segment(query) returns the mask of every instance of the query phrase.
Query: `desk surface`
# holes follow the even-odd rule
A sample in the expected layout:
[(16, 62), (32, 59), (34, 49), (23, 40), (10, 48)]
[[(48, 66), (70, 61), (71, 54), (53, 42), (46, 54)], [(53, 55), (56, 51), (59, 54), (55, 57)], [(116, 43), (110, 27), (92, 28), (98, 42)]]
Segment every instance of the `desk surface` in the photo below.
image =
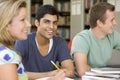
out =
[(76, 78), (73, 80), (83, 80), (80, 78)]
[[(46, 77), (37, 79), (35, 80), (47, 80), (48, 78), (49, 77)], [(74, 78), (74, 80), (83, 80), (80, 78)]]

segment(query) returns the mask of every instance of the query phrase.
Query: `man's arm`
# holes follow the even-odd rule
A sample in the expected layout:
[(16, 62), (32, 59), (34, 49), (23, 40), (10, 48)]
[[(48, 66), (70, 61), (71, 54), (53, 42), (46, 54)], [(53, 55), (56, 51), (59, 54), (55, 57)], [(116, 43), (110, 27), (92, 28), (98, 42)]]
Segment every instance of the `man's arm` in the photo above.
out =
[(66, 77), (70, 77), (73, 78), (74, 76), (74, 70), (73, 61), (70, 59), (69, 59), (62, 61), (61, 64), (63, 70), (65, 71)]
[[(27, 72), (29, 79), (30, 80), (39, 79), (37, 78), (49, 77), (54, 76), (60, 71), (58, 70), (53, 70), (55, 71), (43, 72)], [(70, 78), (74, 77), (74, 68), (73, 63), (71, 59), (67, 59), (69, 60), (65, 60), (61, 62), (62, 69), (61, 67), (61, 69), (65, 71), (65, 76), (68, 77), (72, 77)]]
[(55, 76), (58, 72), (58, 70), (53, 70), (55, 71), (43, 72), (27, 72), (27, 73), (29, 80), (34, 80), (39, 78), (48, 77)]
[(46, 80), (65, 80), (65, 72), (63, 70), (59, 70), (59, 71), (55, 76), (51, 77), (48, 79)]
[(87, 55), (86, 55), (82, 53), (74, 53), (74, 58), (77, 71), (80, 77), (85, 74), (85, 72), (91, 68), (87, 63)]

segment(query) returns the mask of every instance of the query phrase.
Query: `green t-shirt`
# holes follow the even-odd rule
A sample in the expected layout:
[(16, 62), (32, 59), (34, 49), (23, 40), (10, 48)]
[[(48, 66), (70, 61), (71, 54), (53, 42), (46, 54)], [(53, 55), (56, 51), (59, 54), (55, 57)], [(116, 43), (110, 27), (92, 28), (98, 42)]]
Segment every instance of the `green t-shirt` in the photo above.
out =
[(77, 52), (83, 53), (87, 55), (87, 61), (90, 66), (94, 68), (97, 67), (102, 67), (107, 65), (107, 63), (110, 59), (112, 55), (112, 50), (114, 49), (118, 49), (119, 51), (120, 47), (120, 33), (117, 32), (113, 30), (113, 33), (106, 36), (104, 39), (100, 40), (95, 37), (91, 31), (91, 29), (89, 30), (85, 30), (77, 34), (74, 38), (72, 42), (71, 54), (73, 55), (76, 51)]
[(18, 71), (18, 76), (19, 80), (28, 80), (27, 74), (26, 74), (23, 66), (19, 55), (14, 51), (7, 48), (3, 46), (0, 46), (0, 65), (11, 63), (9, 64), (17, 64), (18, 66), (17, 73)]

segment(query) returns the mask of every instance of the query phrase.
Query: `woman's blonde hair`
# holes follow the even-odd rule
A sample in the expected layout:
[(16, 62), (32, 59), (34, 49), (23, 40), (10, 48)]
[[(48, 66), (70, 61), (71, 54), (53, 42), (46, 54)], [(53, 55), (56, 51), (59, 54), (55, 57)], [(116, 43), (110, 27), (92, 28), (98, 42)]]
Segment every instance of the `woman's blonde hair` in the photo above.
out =
[(6, 30), (7, 25), (11, 23), (13, 18), (17, 15), (18, 15), (19, 9), (24, 7), (25, 9), (26, 7), (26, 1), (24, 0), (0, 0), (0, 44), (8, 47), (12, 49), (14, 45), (14, 41), (15, 41), (11, 35), (7, 30), (7, 28)]

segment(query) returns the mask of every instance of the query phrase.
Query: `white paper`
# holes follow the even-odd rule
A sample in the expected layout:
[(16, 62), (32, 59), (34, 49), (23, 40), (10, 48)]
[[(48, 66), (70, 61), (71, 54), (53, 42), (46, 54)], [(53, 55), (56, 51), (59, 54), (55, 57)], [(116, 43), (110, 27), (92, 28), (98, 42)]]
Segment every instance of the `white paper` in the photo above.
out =
[(81, 6), (81, 1), (77, 0), (78, 1), (72, 1), (71, 6), (71, 15), (80, 15), (81, 13), (81, 8), (82, 4)]
[(115, 10), (116, 12), (120, 12), (120, 0), (107, 0), (108, 2), (109, 3), (115, 6)]
[(75, 5), (77, 6), (76, 9), (76, 14), (79, 15), (81, 14), (81, 4), (80, 3)]
[[(35, 80), (46, 80), (50, 77), (46, 77), (44, 78), (40, 78)], [(75, 80), (70, 78), (69, 78), (65, 78), (65, 80)]]
[(109, 73), (113, 74), (115, 73), (116, 74), (120, 74), (120, 68), (109, 68), (105, 67), (107, 68), (91, 68), (91, 71), (98, 73), (105, 73), (103, 74), (108, 73), (111, 74)]
[(76, 5), (74, 4), (72, 4), (71, 9), (71, 15), (76, 15)]
[(116, 12), (120, 12), (120, 0), (116, 0), (115, 6)]

